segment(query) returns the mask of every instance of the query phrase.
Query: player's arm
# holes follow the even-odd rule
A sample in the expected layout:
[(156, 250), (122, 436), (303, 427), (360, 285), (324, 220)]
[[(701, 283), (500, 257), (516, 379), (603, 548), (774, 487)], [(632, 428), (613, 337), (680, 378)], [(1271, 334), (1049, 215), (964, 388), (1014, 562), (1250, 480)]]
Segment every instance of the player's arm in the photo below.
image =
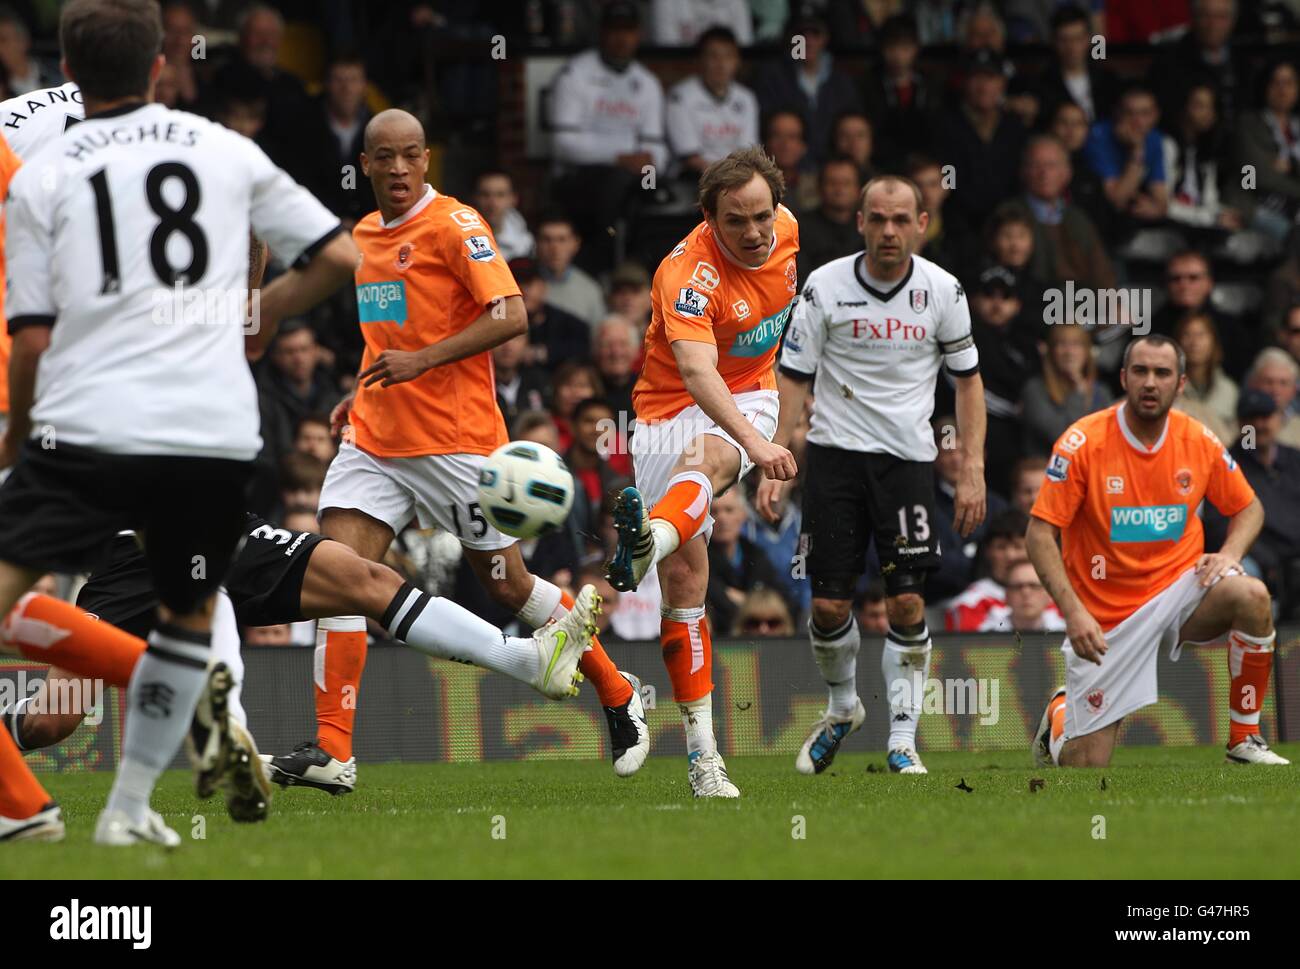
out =
[(1067, 636), (1075, 652), (1082, 658), (1099, 665), (1107, 648), (1101, 627), (1088, 611), (1069, 582), (1064, 561), (1058, 544), (1060, 532), (1059, 526), (1036, 516), (1031, 516), (1026, 535), (1026, 551), (1045, 588), (1057, 605), (1067, 622)]
[(1227, 533), (1219, 552), (1203, 554), (1196, 565), (1200, 585), (1207, 588), (1232, 568), (1245, 573), (1241, 562), (1261, 532), (1265, 519), (1264, 509), (1258, 497), (1254, 497), (1244, 508), (1229, 517)]
[(671, 345), (686, 390), (705, 414), (741, 446), (754, 464), (762, 468), (765, 477), (787, 480), (792, 479), (797, 471), (793, 456), (786, 448), (766, 440), (742, 414), (736, 405), (733, 393), (717, 370), (718, 352), (714, 344), (691, 340), (674, 340)]
[[(778, 424), (772, 443), (788, 449), (794, 433), (800, 423), (812, 385), (813, 376), (782, 368), (777, 375), (779, 402)], [(759, 483), (755, 499), (756, 509), (772, 523), (778, 522), (778, 508), (786, 487), (786, 481), (764, 477)]]
[(264, 353), (283, 319), (303, 313), (332, 294), (350, 280), (356, 267), (359, 253), (350, 235), (340, 230), (311, 256), (306, 265), (288, 270), (261, 291), (259, 311), (246, 338), (246, 354), (255, 361)]
[(527, 331), (528, 323), (522, 295), (497, 298), (477, 318), (461, 331), (445, 339), (416, 351), (390, 349), (383, 351), (371, 366), (359, 374), (359, 380), (367, 387), (382, 381), (381, 386), (386, 387), (414, 379), (431, 369), (458, 361), (490, 350)]
[(962, 463), (956, 488), (954, 527), (963, 538), (967, 537), (984, 521), (986, 504), (984, 455), (987, 424), (986, 408), (982, 378), (977, 371), (967, 376), (955, 376), (955, 409), (962, 445)]

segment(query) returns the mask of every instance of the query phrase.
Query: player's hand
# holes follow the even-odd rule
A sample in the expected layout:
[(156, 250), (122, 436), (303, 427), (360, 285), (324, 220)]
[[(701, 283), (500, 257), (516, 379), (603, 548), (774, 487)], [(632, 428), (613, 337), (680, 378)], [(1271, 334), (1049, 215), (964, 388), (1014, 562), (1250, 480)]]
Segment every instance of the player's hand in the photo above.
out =
[(366, 388), (382, 381), (381, 386), (386, 387), (411, 380), (420, 376), (429, 369), (423, 351), (408, 351), (389, 349), (383, 351), (371, 366), (359, 374), (358, 378)]
[(341, 400), (333, 409), (330, 414), (330, 426), (332, 436), (336, 439), (340, 438), (345, 427), (349, 422), (350, 410), (355, 398), (355, 393), (350, 393)]
[(966, 538), (983, 522), (986, 510), (986, 498), (985, 483), (982, 469), (970, 466), (964, 464), (957, 481), (954, 508), (954, 525), (961, 537)]
[(1199, 559), (1196, 568), (1196, 573), (1200, 577), (1199, 584), (1203, 589), (1211, 586), (1230, 571), (1234, 569), (1244, 574), (1245, 570), (1239, 561), (1231, 556), (1220, 553), (1205, 553)]
[(758, 443), (746, 448), (746, 452), (753, 463), (762, 469), (764, 478), (785, 481), (794, 479), (797, 474), (797, 466), (793, 455), (787, 448), (761, 439)]
[(787, 482), (775, 479), (765, 478), (760, 479), (755, 498), (755, 505), (760, 514), (770, 522), (774, 524), (779, 522), (779, 511), (787, 486)]
[(1108, 650), (1103, 632), (1098, 622), (1086, 609), (1080, 608), (1077, 612), (1067, 617), (1066, 633), (1071, 646), (1079, 657), (1100, 666), (1101, 658)]

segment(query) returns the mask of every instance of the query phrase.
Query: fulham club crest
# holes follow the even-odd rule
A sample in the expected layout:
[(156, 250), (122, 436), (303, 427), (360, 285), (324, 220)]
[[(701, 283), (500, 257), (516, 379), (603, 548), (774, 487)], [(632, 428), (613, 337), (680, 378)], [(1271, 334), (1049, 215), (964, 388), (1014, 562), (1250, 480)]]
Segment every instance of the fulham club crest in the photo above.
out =
[(928, 291), (923, 289), (913, 289), (909, 291), (910, 293), (910, 302), (913, 312), (920, 313), (924, 311), (928, 304)]

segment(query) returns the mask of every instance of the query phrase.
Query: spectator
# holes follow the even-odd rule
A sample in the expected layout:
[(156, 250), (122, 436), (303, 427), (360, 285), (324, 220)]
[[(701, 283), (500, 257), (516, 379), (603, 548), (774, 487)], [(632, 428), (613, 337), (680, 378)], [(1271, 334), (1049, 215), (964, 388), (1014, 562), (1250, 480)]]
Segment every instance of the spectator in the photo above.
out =
[(1048, 326), (1041, 374), (1030, 378), (1025, 385), (1021, 401), (1021, 419), (1024, 430), (1023, 451), (1030, 453), (1049, 453), (1061, 435), (1078, 419), (1108, 405), (1113, 398), (1106, 386), (1098, 380), (1092, 337), (1084, 326), (1067, 324)]
[(641, 341), (650, 323), (652, 312), (651, 282), (649, 274), (641, 264), (634, 262), (626, 262), (616, 268), (610, 279), (609, 310), (620, 315), (634, 326), (637, 334), (638, 356)]
[(552, 376), (551, 410), (559, 435), (559, 453), (566, 453), (573, 441), (572, 420), (579, 402), (594, 397), (604, 398), (605, 388), (596, 367), (583, 359), (566, 359), (558, 367)]
[[(366, 103), (367, 76), (364, 62), (358, 54), (340, 53), (332, 59), (326, 70), (324, 93), (309, 109), (303, 143), (307, 149), (295, 152), (295, 162), (290, 172), (350, 228), (365, 215), (377, 208), (371, 183), (360, 171), (360, 159), (364, 149), (364, 131), (371, 115)], [(345, 180), (344, 174), (350, 169), (354, 177)]]
[[(809, 160), (813, 166), (819, 165), (828, 151), (833, 121), (846, 112), (861, 109), (860, 100), (852, 80), (834, 68), (833, 58), (828, 49), (829, 35), (826, 18), (814, 4), (803, 2), (796, 6), (787, 33), (791, 41), (777, 62), (766, 66), (759, 74), (755, 86), (760, 106), (765, 116), (780, 111), (792, 110), (802, 119)], [(794, 37), (802, 37), (802, 45), (793, 44)], [(804, 56), (799, 60), (793, 55), (801, 49)]]
[(1185, 316), (1176, 324), (1173, 336), (1185, 353), (1187, 378), (1182, 395), (1175, 406), (1202, 422), (1226, 442), (1235, 439), (1235, 420), (1239, 390), (1237, 385), (1222, 369), (1223, 347), (1213, 319), (1205, 313), (1193, 313)]
[(510, 428), (511, 440), (531, 441), (545, 446), (560, 454), (558, 430), (553, 417), (547, 412), (539, 410), (521, 411)]
[(1038, 136), (1030, 140), (1025, 150), (1021, 174), (1025, 190), (1024, 201), (1033, 219), (1035, 228), (1034, 251), (1031, 269), (1035, 276), (1050, 284), (1072, 279), (1077, 285), (1098, 289), (1112, 288), (1116, 283), (1115, 271), (1094, 225), (1085, 213), (1066, 198), (1065, 192), (1073, 174), (1065, 147), (1052, 136)]
[(920, 48), (916, 23), (910, 16), (900, 15), (888, 19), (881, 28), (879, 40), (881, 62), (879, 70), (866, 73), (865, 107), (878, 135), (880, 166), (887, 170), (899, 170), (909, 154), (929, 151), (934, 113), (938, 106), (930, 82), (917, 70), (916, 63)]
[(1092, 56), (1093, 40), (1090, 18), (1082, 7), (1070, 4), (1057, 8), (1051, 19), (1051, 40), (1054, 56), (1052, 63), (1040, 81), (1043, 87), (1047, 113), (1052, 115), (1059, 104), (1069, 102), (1079, 106), (1089, 124), (1110, 115), (1119, 90), (1119, 83), (1113, 74)]
[(1253, 191), (1234, 190), (1234, 197), (1251, 210), (1252, 226), (1281, 239), (1285, 238), (1300, 211), (1300, 118), (1297, 114), (1297, 102), (1300, 92), (1296, 66), (1288, 60), (1275, 60), (1261, 73), (1255, 108), (1242, 116), (1236, 132), (1236, 171), (1253, 171), (1255, 178)]
[(316, 512), (319, 508), (319, 499), (328, 466), (318, 458), (300, 451), (290, 451), (279, 463), (279, 512), (292, 508), (304, 508)]
[(775, 590), (782, 588), (780, 577), (765, 554), (741, 533), (746, 517), (745, 503), (735, 487), (714, 498), (712, 509), (714, 521), (712, 535), (708, 548), (709, 568), (707, 606), (714, 629), (734, 629), (736, 619), (748, 593), (760, 586)]
[(986, 476), (990, 488), (1006, 495), (1010, 467), (1021, 452), (1022, 431), (1017, 413), (1026, 372), (1033, 366), (1034, 357), (1030, 342), (1024, 335), (1025, 325), (1016, 321), (1021, 311), (1018, 283), (1014, 275), (996, 265), (982, 272), (970, 300), (972, 331), (979, 354), (987, 414), (987, 455)]
[(500, 169), (489, 169), (479, 174), (475, 182), (474, 205), (490, 225), (499, 250), (507, 261), (533, 257), (536, 243), (526, 221), (518, 209), (518, 197), (510, 174)]
[(841, 156), (851, 159), (857, 167), (859, 184), (863, 184), (876, 174), (872, 161), (874, 138), (872, 124), (866, 114), (859, 112), (849, 112), (836, 119), (832, 131), (830, 158)]
[(328, 465), (337, 454), (337, 446), (332, 435), (329, 416), (324, 413), (305, 415), (297, 424), (294, 441), (294, 451), (306, 453)]
[(1168, 201), (1163, 140), (1156, 126), (1160, 116), (1155, 96), (1146, 88), (1134, 85), (1120, 96), (1113, 118), (1094, 123), (1084, 150), (1086, 160), (1102, 181), (1104, 194), (1117, 218), (1117, 224), (1125, 225), (1120, 234), (1126, 241), (1135, 233), (1140, 223), (1152, 223), (1166, 217)]
[(981, 49), (972, 52), (967, 58), (960, 106), (947, 114), (941, 122), (935, 151), (943, 164), (954, 166), (959, 180), (951, 201), (953, 215), (964, 220), (968, 229), (976, 232), (1000, 201), (1015, 193), (1016, 185), (1016, 166), (1025, 142), (1025, 129), (1019, 120), (1005, 111), (1003, 105), (1007, 84), (1002, 57), (991, 50)]
[(580, 568), (572, 586), (567, 591), (571, 596), (587, 584), (593, 585), (601, 599), (601, 610), (595, 617), (598, 635), (604, 642), (620, 638), (614, 628), (614, 617), (619, 611), (620, 593), (611, 586), (605, 576), (605, 571), (602, 565), (588, 565)]
[(1221, 132), (1217, 117), (1213, 84), (1203, 80), (1188, 88), (1170, 127), (1174, 133), (1163, 136), (1164, 162), (1169, 188), (1168, 216), (1172, 221), (1193, 228), (1238, 231), (1243, 227), (1242, 214), (1235, 209), (1221, 204), (1218, 186), (1218, 159), (1221, 149)]
[(1260, 324), (1265, 332), (1277, 335), (1280, 340), (1284, 338), (1288, 327), (1291, 310), (1300, 304), (1300, 231), (1290, 237), (1284, 259), (1268, 277)]
[(949, 631), (971, 632), (980, 630), (990, 613), (995, 609), (1006, 606), (1006, 590), (1011, 563), (1026, 558), (1024, 535), (1028, 525), (1028, 516), (1016, 509), (1008, 509), (990, 519), (980, 549), (981, 570), (985, 574), (969, 586), (948, 606), (945, 617), (945, 628)]
[(638, 376), (638, 363), (641, 341), (638, 333), (626, 318), (616, 313), (607, 316), (597, 329), (593, 345), (594, 360), (605, 387), (606, 398), (615, 412), (615, 417), (620, 426), (628, 429), (635, 418), (632, 402), (632, 391)]
[(258, 380), (261, 427), (265, 451), (273, 462), (293, 450), (297, 427), (301, 419), (310, 415), (329, 414), (342, 396), (323, 362), (321, 350), (312, 329), (300, 320), (283, 323), (275, 338)]
[(1112, 44), (1161, 44), (1184, 35), (1190, 21), (1189, 0), (1147, 0), (1141, 3), (1134, 3), (1129, 0), (1106, 0), (1104, 14), (1106, 36)]
[(748, 592), (743, 598), (731, 631), (732, 636), (744, 638), (761, 637), (793, 637), (796, 630), (789, 606), (779, 593), (770, 588), (760, 587)]
[[(571, 421), (573, 430), (572, 442), (563, 455), (578, 487), (571, 515), (579, 535), (600, 535), (601, 511), (606, 494), (619, 489), (629, 479), (631, 468), (626, 449), (611, 454), (609, 443), (611, 426), (615, 419), (615, 413), (608, 401), (598, 397), (592, 397), (579, 402), (574, 409)], [(619, 460), (623, 468), (616, 469), (612, 458)]]
[[(1015, 276), (1023, 311), (1029, 314), (1044, 306), (1045, 282), (1034, 275), (1032, 266), (1034, 250), (1035, 228), (1031, 214), (1022, 206), (1013, 202), (1001, 204), (992, 214), (986, 228), (986, 251), (990, 254), (993, 264), (1005, 268)], [(1035, 340), (1040, 335), (1035, 327), (1033, 333)]]
[(889, 623), (886, 604), (886, 595), (883, 581), (877, 578), (870, 581), (854, 601), (853, 608), (860, 635), (864, 637), (878, 637), (888, 635)]
[(222, 91), (228, 86), (230, 77), (246, 72), (257, 81), (259, 91), (266, 105), (267, 150), (273, 159), (292, 172), (301, 153), (303, 122), (310, 110), (310, 103), (300, 79), (277, 66), (284, 32), (284, 19), (276, 9), (262, 4), (255, 4), (246, 9), (240, 17), (238, 51), (235, 60), (218, 74), (215, 87)]
[(550, 386), (550, 377), (542, 368), (526, 364), (530, 346), (530, 334), (520, 334), (492, 349), (497, 404), (508, 427), (513, 426), (516, 420), (525, 412), (544, 410), (548, 404), (547, 396)]
[(955, 529), (955, 494), (962, 467), (961, 437), (955, 417), (950, 414), (936, 419), (933, 423), (938, 454), (935, 463), (935, 491), (936, 531), (941, 558), (939, 568), (927, 577), (927, 600), (937, 604), (958, 595), (968, 586), (973, 577), (975, 555), (988, 523), (1008, 507), (1000, 495), (990, 490), (986, 495), (986, 521), (967, 537), (960, 536)]
[(773, 45), (781, 42), (784, 38), (784, 31), (789, 15), (789, 3), (785, 0), (749, 0), (754, 23), (755, 42), (760, 45)]
[(747, 0), (651, 0), (652, 41), (656, 46), (671, 47), (683, 47), (695, 45), (705, 31), (712, 29), (727, 30), (741, 46), (748, 47), (753, 43), (753, 25)]
[(199, 26), (194, 10), (187, 0), (170, 0), (162, 5), (161, 16), (164, 33), (162, 51), (170, 68), (170, 83), (174, 85), (176, 93), (175, 101), (171, 106), (193, 111), (198, 107), (203, 98), (194, 45), (194, 38)]
[(1031, 512), (1033, 505), (1044, 482), (1048, 458), (1042, 454), (1023, 457), (1015, 465), (1012, 472), (1011, 505), (1028, 516)]
[[(967, 63), (981, 52), (990, 52), (999, 62), (1000, 70), (1007, 83), (1004, 107), (1009, 115), (1016, 117), (1026, 130), (1035, 126), (1040, 105), (1037, 89), (1018, 74), (1015, 62), (1006, 57), (1007, 30), (999, 6), (990, 0), (977, 0), (964, 6), (959, 16), (958, 31), (960, 42), (960, 55)], [(959, 71), (949, 79), (960, 85), (968, 75), (965, 71)], [(954, 91), (955, 99), (961, 95), (958, 87)]]
[[(525, 365), (551, 367), (564, 360), (584, 358), (589, 354), (591, 332), (585, 320), (552, 303), (552, 286), (539, 271), (536, 263), (532, 259), (523, 258), (511, 261), (508, 266), (520, 287), (529, 321), (529, 347), (524, 359)], [(574, 267), (571, 272), (581, 272)]]
[(1263, 391), (1271, 396), (1277, 406), (1282, 422), (1277, 435), (1277, 442), (1300, 449), (1300, 414), (1296, 414), (1297, 384), (1300, 379), (1300, 365), (1280, 348), (1270, 347), (1261, 351), (1246, 376), (1245, 385), (1251, 390)]
[(1234, 28), (1236, 0), (1191, 0), (1191, 29), (1154, 59), (1149, 72), (1150, 83), (1159, 94), (1161, 110), (1170, 115), (1191, 81), (1207, 77), (1215, 85), (1217, 100), (1225, 123), (1230, 127), (1234, 124), (1243, 99), (1244, 68), (1229, 43)]
[(242, 645), (246, 647), (290, 647), (294, 645), (292, 634), (292, 628), (288, 623), (268, 626), (249, 626), (243, 627)]
[(903, 0), (828, 0), (826, 6), (829, 29), (838, 49), (870, 50), (880, 46), (885, 25), (902, 14)]
[(796, 615), (805, 615), (811, 604), (811, 585), (805, 570), (797, 570), (802, 520), (801, 509), (791, 489), (784, 489), (776, 507), (776, 522), (769, 521), (754, 505), (756, 489), (749, 489), (746, 505), (747, 519), (742, 533), (766, 554), (775, 571), (782, 579), (782, 592), (797, 610)]
[(537, 269), (547, 285), (546, 301), (581, 320), (592, 330), (607, 313), (602, 290), (595, 280), (574, 262), (583, 243), (572, 220), (562, 215), (543, 216), (537, 227)]
[(1271, 395), (1248, 389), (1239, 399), (1236, 416), (1240, 422), (1255, 427), (1253, 447), (1247, 447), (1245, 441), (1237, 443), (1230, 450), (1263, 505), (1265, 515), (1263, 529), (1250, 550), (1250, 556), (1259, 565), (1276, 596), (1283, 616), (1293, 618), (1300, 603), (1300, 450), (1278, 440), (1285, 419)]
[(1284, 318), (1284, 324), (1279, 333), (1278, 341), (1281, 347), (1287, 351), (1293, 360), (1300, 366), (1300, 302), (1291, 306)]
[(1100, 178), (1087, 163), (1083, 153), (1087, 140), (1090, 126), (1084, 111), (1071, 100), (1058, 102), (1050, 115), (1047, 133), (1055, 137), (1067, 151), (1071, 177), (1063, 195), (1087, 215), (1103, 239), (1111, 237), (1112, 212)]
[(667, 130), (670, 146), (683, 174), (693, 181), (711, 164), (739, 148), (758, 143), (759, 137), (759, 114), (757, 98), (750, 89), (736, 82), (741, 56), (736, 34), (724, 27), (714, 27), (701, 34), (698, 43), (698, 72), (675, 85), (669, 92), (667, 103)]
[(235, 65), (225, 71), (215, 91), (214, 117), (219, 123), (256, 142), (270, 155), (278, 153), (283, 159), (283, 151), (276, 146), (267, 129), (267, 103), (264, 85), (250, 68)]
[(800, 288), (811, 271), (834, 259), (863, 251), (863, 237), (857, 221), (862, 184), (859, 180), (858, 168), (848, 156), (830, 158), (823, 166), (819, 178), (819, 206), (801, 217), (799, 225), (800, 249), (798, 256), (798, 284)]
[(1005, 605), (991, 607), (978, 629), (982, 632), (1060, 632), (1066, 629), (1066, 622), (1054, 605), (1029, 558), (1019, 558), (1010, 562), (1007, 568), (1007, 583), (1005, 589)]
[(64, 81), (56, 66), (31, 56), (31, 37), (27, 25), (13, 8), (3, 5), (0, 9), (0, 67), (6, 76), (9, 96), (17, 96), (39, 89), (59, 86)]
[[(554, 191), (560, 203), (576, 218), (577, 228), (589, 242), (590, 250), (583, 253), (584, 264), (594, 271), (604, 271), (612, 261), (613, 248), (605, 229), (633, 210), (645, 171), (657, 169), (667, 174), (668, 151), (664, 136), (663, 90), (656, 76), (634, 59), (641, 40), (640, 14), (636, 3), (613, 0), (603, 6), (598, 48), (575, 56), (560, 72), (551, 90), (551, 122), (557, 181)], [(604, 310), (588, 321), (594, 326)]]
[(947, 183), (938, 162), (929, 156), (916, 154), (908, 156), (904, 166), (903, 173), (915, 183), (922, 193), (922, 206), (929, 218), (922, 245), (918, 253), (960, 278), (976, 258), (977, 242), (974, 235), (963, 220), (948, 217), (951, 207)]
[(1215, 283), (1209, 258), (1194, 250), (1184, 250), (1171, 257), (1166, 264), (1166, 299), (1163, 306), (1152, 317), (1152, 331), (1173, 337), (1180, 320), (1195, 313), (1210, 316), (1218, 333), (1233, 335), (1232, 345), (1225, 346), (1225, 370), (1231, 373), (1242, 374), (1263, 343), (1263, 336), (1243, 320), (1229, 315), (1214, 307), (1211, 298)]
[(786, 191), (784, 202), (797, 216), (817, 206), (817, 190), (811, 167), (812, 163), (805, 137), (805, 124), (800, 114), (792, 110), (779, 110), (767, 117), (764, 129), (764, 148), (782, 170)]
[(179, 102), (180, 95), (178, 81), (178, 72), (174, 65), (165, 63), (159, 74), (154, 91), (154, 101), (166, 107), (175, 109), (180, 107)]

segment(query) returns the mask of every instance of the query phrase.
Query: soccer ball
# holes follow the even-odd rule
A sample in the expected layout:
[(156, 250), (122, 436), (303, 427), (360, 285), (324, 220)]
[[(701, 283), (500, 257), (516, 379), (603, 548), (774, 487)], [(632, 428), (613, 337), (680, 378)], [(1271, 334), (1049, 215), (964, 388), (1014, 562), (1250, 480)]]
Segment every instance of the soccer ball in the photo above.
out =
[(532, 538), (557, 529), (565, 520), (573, 504), (575, 487), (572, 475), (560, 456), (544, 445), (527, 441), (515, 441), (502, 446), (490, 455), (481, 469), (478, 490), (482, 511), (493, 526), (503, 533), (522, 539)]

